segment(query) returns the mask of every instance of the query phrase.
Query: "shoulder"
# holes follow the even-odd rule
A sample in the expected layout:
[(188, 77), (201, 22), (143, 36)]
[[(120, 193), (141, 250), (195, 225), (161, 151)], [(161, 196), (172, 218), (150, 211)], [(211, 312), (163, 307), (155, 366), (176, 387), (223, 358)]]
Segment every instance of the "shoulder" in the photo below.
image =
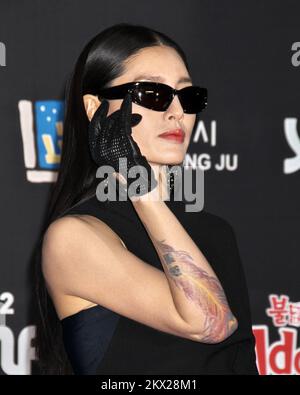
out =
[(44, 268), (50, 266), (54, 268), (56, 263), (60, 265), (62, 264), (66, 264), (82, 254), (83, 254), (86, 249), (90, 248), (97, 243), (97, 245), (101, 245), (112, 246), (116, 243), (120, 243), (120, 239), (110, 227), (104, 222), (97, 218), (90, 215), (83, 215), (74, 214), (70, 215), (66, 215), (55, 220), (49, 225), (43, 237), (42, 248), (42, 263)]
[(119, 239), (115, 232), (103, 221), (97, 217), (89, 214), (68, 214), (53, 221), (48, 227), (44, 234), (43, 241), (43, 245), (52, 242), (59, 246), (64, 245), (69, 241), (78, 241), (81, 237), (86, 236), (90, 236), (92, 233), (100, 237), (109, 237), (112, 239)]
[(81, 215), (66, 215), (62, 217), (55, 220), (49, 225), (44, 234), (43, 241), (43, 247), (48, 247), (54, 244), (59, 247), (60, 245), (64, 245), (69, 239), (75, 238), (82, 234), (82, 232), (86, 232), (87, 230), (84, 220)]

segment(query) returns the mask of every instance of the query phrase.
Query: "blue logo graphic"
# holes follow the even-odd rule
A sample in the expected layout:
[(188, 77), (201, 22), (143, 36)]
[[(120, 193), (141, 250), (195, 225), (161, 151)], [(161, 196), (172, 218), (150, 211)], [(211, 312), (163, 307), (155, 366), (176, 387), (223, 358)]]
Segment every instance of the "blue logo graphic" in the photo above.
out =
[(60, 159), (62, 147), (63, 123), (64, 109), (64, 102), (52, 100), (54, 101), (37, 101), (35, 104), (35, 112), (36, 130), (38, 162), (40, 169), (49, 169), (53, 170), (59, 168)]

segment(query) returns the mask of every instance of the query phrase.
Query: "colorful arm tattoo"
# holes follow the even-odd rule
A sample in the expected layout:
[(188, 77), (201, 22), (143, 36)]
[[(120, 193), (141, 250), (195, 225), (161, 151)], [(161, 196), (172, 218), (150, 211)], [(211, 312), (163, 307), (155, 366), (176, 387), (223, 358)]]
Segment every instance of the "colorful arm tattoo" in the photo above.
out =
[(175, 283), (177, 287), (183, 290), (187, 298), (193, 303), (200, 308), (205, 317), (203, 331), (200, 335), (203, 342), (214, 343), (220, 339), (229, 337), (237, 328), (237, 321), (233, 315), (228, 305), (227, 299), (219, 280), (215, 277), (210, 275), (204, 270), (196, 265), (192, 257), (185, 251), (181, 250), (177, 251), (171, 246), (165, 243), (165, 240), (161, 241), (157, 240), (157, 244), (172, 279)]

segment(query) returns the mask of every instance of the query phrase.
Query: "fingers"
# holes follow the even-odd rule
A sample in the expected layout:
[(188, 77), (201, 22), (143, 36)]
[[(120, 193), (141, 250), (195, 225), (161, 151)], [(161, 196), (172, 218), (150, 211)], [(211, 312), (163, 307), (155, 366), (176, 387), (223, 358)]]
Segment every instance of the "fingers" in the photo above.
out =
[(123, 100), (121, 105), (119, 109), (113, 112), (109, 117), (113, 122), (119, 118), (117, 117), (120, 117), (120, 121), (123, 126), (126, 133), (131, 134), (131, 128), (135, 126), (141, 121), (142, 117), (140, 114), (136, 113), (132, 114), (132, 101), (131, 97), (129, 93), (127, 93)]
[(137, 113), (135, 114), (136, 113), (132, 114), (131, 119), (131, 127), (134, 127), (135, 126), (141, 121), (142, 117), (140, 114)]
[(106, 118), (108, 112), (109, 106), (109, 102), (105, 99), (104, 98), (99, 107), (98, 107), (93, 116), (91, 120), (91, 122), (95, 119), (100, 120), (101, 123), (101, 120)]
[(88, 131), (88, 135), (89, 147), (91, 155), (94, 161), (99, 164), (100, 157), (99, 159), (100, 152), (100, 142), (99, 137), (101, 132), (108, 112), (109, 106), (109, 102), (105, 99), (103, 99), (102, 103), (97, 109), (94, 114), (89, 124)]
[[(137, 125), (141, 121), (142, 117), (143, 116), (137, 113), (133, 113), (135, 114), (131, 114), (131, 127), (133, 127)], [(112, 113), (110, 117), (108, 117), (112, 119), (115, 120), (121, 115), (121, 110), (119, 109)]]
[(95, 141), (93, 140), (97, 139), (99, 133), (102, 127), (104, 119), (105, 119), (108, 112), (109, 105), (108, 101), (104, 99), (100, 106), (98, 107), (93, 116), (89, 124), (89, 137), (90, 141)]
[(125, 96), (120, 108), (121, 114), (121, 122), (125, 129), (125, 132), (130, 134), (131, 133), (131, 129), (132, 107), (132, 102), (130, 93), (127, 93), (126, 96)]
[(132, 101), (130, 93), (127, 93), (123, 101), (120, 109), (122, 118), (121, 120), (124, 126), (125, 126), (125, 130), (127, 134), (131, 134), (132, 130), (130, 129), (135, 126), (141, 121), (142, 117), (140, 114), (136, 113), (132, 114)]

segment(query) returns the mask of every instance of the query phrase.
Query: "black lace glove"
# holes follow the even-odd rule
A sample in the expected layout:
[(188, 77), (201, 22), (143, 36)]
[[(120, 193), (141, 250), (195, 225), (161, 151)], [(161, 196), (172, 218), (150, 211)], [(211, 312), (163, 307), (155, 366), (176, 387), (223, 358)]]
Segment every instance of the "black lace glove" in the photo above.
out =
[[(136, 126), (140, 121), (142, 117), (140, 114), (132, 114), (132, 103), (130, 94), (127, 94), (122, 103), (120, 109), (107, 116), (109, 105), (108, 101), (104, 99), (99, 107), (96, 111), (89, 125), (89, 147), (93, 159), (98, 166), (105, 165), (110, 165), (128, 181), (126, 187), (121, 181), (121, 188), (127, 192), (131, 183), (137, 179), (128, 177), (129, 170), (134, 166), (138, 165), (143, 167), (147, 171), (136, 173), (139, 180), (139, 185), (136, 192), (141, 196), (149, 192), (157, 186), (157, 181), (153, 170), (150, 165), (142, 154), (137, 144), (132, 137), (132, 126)], [(135, 191), (127, 194), (129, 197), (136, 196)]]

